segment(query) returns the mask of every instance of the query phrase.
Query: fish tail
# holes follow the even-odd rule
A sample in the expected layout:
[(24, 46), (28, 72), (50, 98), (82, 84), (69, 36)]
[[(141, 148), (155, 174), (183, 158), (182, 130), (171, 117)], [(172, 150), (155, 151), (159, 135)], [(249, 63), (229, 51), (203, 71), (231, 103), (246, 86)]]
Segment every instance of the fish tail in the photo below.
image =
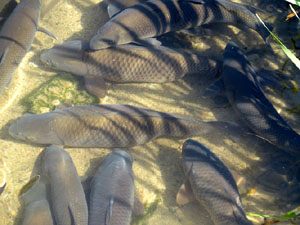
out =
[(47, 0), (49, 1), (43, 0), (42, 2), (41, 9), (40, 18), (43, 18), (54, 6), (58, 4), (61, 0)]

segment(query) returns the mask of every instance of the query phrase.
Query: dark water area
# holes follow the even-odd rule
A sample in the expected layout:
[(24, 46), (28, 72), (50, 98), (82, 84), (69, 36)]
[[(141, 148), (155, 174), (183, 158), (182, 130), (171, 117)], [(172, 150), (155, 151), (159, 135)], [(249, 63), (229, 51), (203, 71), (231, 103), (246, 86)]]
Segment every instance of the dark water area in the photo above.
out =
[[(107, 83), (107, 95), (100, 99), (88, 95), (84, 87), (82, 78), (51, 69), (41, 62), (40, 55), (47, 49), (64, 42), (78, 39), (89, 40), (108, 19), (106, 5), (96, 0), (66, 0), (57, 4), (41, 19), (40, 24), (55, 34), (60, 39), (56, 40), (38, 31), (31, 48), (17, 69), (9, 87), (0, 96), (0, 169), (6, 173), (6, 188), (0, 196), (0, 224), (10, 225), (21, 223), (24, 210), (24, 205), (19, 195), (20, 191), (39, 170), (38, 157), (45, 146), (25, 142), (11, 137), (8, 132), (9, 125), (26, 113), (39, 113), (51, 111), (59, 104), (65, 102), (77, 105), (99, 102), (101, 104), (128, 104), (153, 110), (181, 115), (204, 121), (224, 121), (242, 124), (230, 106), (217, 104), (213, 99), (201, 97), (205, 90), (216, 78), (212, 76), (202, 77), (190, 75), (174, 82), (158, 84), (154, 83)], [(288, 153), (253, 135), (241, 135), (241, 128), (229, 130), (220, 130), (192, 138), (203, 143), (223, 161), (233, 174), (237, 181), (243, 204), (246, 213), (256, 214), (281, 215), (300, 206), (300, 157)], [(281, 116), (296, 132), (300, 134), (300, 72), (288, 58), (277, 43), (270, 36), (268, 40), (274, 52), (271, 51), (257, 32), (249, 29), (241, 30), (234, 25), (207, 25), (197, 36), (180, 32), (168, 33), (158, 38), (163, 45), (222, 60), (225, 47), (229, 41), (235, 42), (245, 53), (255, 70), (264, 70), (265, 75), (275, 82), (267, 83), (263, 88), (267, 97)], [(208, 225), (213, 224), (204, 209), (197, 203), (191, 203), (179, 207), (176, 202), (176, 195), (180, 187), (186, 180), (182, 167), (181, 146), (187, 138), (173, 138), (163, 137), (138, 146), (124, 149), (132, 156), (136, 195), (142, 203), (152, 210), (139, 222), (135, 221), (134, 224), (157, 224), (190, 225), (199, 224)], [(286, 2), (275, 0), (240, 0), (239, 2), (266, 11), (257, 13), (274, 27), (274, 34), (300, 59), (300, 39), (296, 40), (296, 36), (300, 34), (300, 22), (294, 17), (286, 21), (286, 16), (292, 12)], [(99, 148), (65, 148), (72, 158), (82, 182), (93, 176), (106, 155), (113, 149)], [(247, 217), (255, 224), (263, 224), (263, 218), (252, 216)], [(292, 224), (287, 221), (276, 224)]]

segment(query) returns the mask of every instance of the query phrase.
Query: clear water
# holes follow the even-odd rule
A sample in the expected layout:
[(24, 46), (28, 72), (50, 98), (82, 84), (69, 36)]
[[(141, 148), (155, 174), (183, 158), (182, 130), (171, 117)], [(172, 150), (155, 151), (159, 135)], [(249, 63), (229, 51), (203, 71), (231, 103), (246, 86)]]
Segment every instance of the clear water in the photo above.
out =
[[(22, 219), (22, 206), (18, 195), (21, 189), (30, 179), (36, 158), (45, 147), (16, 140), (8, 135), (8, 125), (28, 111), (24, 101), (31, 93), (38, 90), (46, 82), (50, 80), (59, 73), (43, 65), (39, 58), (41, 53), (52, 46), (69, 40), (82, 39), (88, 40), (107, 19), (107, 15), (104, 9), (98, 7), (98, 0), (66, 0), (55, 6), (42, 20), (40, 24), (50, 30), (58, 36), (59, 40), (54, 40), (42, 33), (37, 33), (30, 51), (23, 60), (16, 73), (9, 88), (0, 97), (0, 158), (3, 162), (7, 177), (7, 187), (0, 197), (0, 224), (10, 225), (20, 223)], [(204, 143), (223, 160), (229, 168), (242, 176), (244, 180), (240, 186), (244, 208), (247, 213), (255, 213), (276, 215), (281, 214), (296, 207), (299, 200), (299, 188), (297, 184), (296, 176), (300, 171), (287, 169), (291, 164), (296, 163), (294, 159), (274, 150), (265, 144), (241, 138), (232, 142), (230, 134), (214, 133), (204, 137), (192, 137)], [(199, 224), (208, 225), (212, 224), (207, 216), (206, 212), (195, 202), (182, 207), (176, 204), (176, 193), (185, 179), (182, 169), (181, 148), (184, 139), (161, 138), (126, 150), (132, 155), (134, 160), (133, 167), (135, 175), (135, 183), (137, 195), (144, 204), (153, 205), (158, 202), (157, 207), (149, 217), (144, 219), (143, 224), (179, 224), (186, 225)], [(159, 111), (179, 114), (192, 117), (201, 120), (217, 120), (237, 122), (233, 112), (231, 108), (217, 108), (211, 101), (201, 98), (203, 91), (212, 80), (188, 77), (174, 83), (158, 84), (112, 84), (108, 86), (108, 95), (99, 101), (104, 104), (118, 103), (127, 104), (153, 109)], [(200, 52), (207, 55), (215, 56), (221, 59), (225, 45), (230, 40), (234, 41), (241, 46), (247, 46), (246, 52), (254, 66), (271, 70), (280, 70), (288, 59), (274, 41), (270, 39), (275, 55), (270, 54), (264, 43), (256, 33), (251, 31), (245, 32), (230, 26), (220, 32), (213, 32), (212, 36), (195, 37), (181, 34), (166, 35), (163, 40), (173, 46)], [(91, 149), (67, 148), (82, 179), (92, 176), (104, 157), (111, 150), (98, 148)], [(291, 90), (280, 91), (269, 88), (268, 97), (285, 120), (299, 133), (300, 129), (300, 122), (299, 115), (288, 113), (287, 108), (291, 108), (300, 104), (300, 98), (299, 93), (294, 94)], [(287, 11), (288, 7), (275, 1), (257, 0), (244, 0), (241, 2), (254, 6), (259, 6), (269, 12), (266, 17), (270, 22), (274, 22), (275, 32), (291, 49), (291, 44), (283, 14)], [(283, 70), (294, 82), (299, 83), (299, 71), (289, 61)], [(263, 220), (258, 217), (248, 217), (256, 224), (260, 224)], [(279, 224), (290, 224), (283, 222)]]

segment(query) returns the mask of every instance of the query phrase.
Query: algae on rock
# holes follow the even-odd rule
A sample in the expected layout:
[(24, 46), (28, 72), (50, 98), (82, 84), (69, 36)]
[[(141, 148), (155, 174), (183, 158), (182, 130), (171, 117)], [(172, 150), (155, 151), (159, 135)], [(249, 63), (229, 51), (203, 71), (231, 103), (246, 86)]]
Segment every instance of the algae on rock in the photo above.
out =
[(87, 91), (81, 88), (79, 79), (67, 73), (61, 73), (42, 85), (38, 90), (34, 91), (30, 94), (23, 100), (23, 104), (27, 105), (27, 111), (33, 113), (43, 113), (48, 112), (54, 110), (56, 106), (62, 103), (66, 103), (72, 105), (76, 105), (89, 104), (100, 103), (98, 98), (87, 93)]

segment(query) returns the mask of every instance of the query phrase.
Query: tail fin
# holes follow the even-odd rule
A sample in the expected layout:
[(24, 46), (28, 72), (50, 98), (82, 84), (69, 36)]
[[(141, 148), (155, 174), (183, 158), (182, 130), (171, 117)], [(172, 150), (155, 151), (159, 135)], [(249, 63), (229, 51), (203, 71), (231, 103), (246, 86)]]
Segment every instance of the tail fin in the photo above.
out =
[(61, 1), (59, 0), (50, 0), (46, 1), (44, 0), (42, 4), (40, 18), (42, 18), (56, 5)]

